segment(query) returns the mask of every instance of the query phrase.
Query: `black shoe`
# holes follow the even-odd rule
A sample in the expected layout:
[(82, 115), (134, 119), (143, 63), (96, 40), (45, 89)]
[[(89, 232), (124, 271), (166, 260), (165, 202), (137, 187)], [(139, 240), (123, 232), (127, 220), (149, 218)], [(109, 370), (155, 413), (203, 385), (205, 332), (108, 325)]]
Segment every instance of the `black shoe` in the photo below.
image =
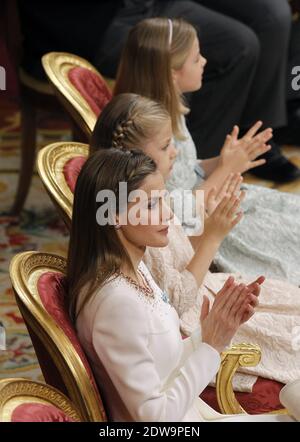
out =
[(297, 166), (292, 163), (282, 154), (278, 145), (271, 141), (272, 148), (270, 151), (260, 157), (261, 158), (265, 158), (267, 162), (263, 165), (255, 168), (249, 171), (252, 174), (259, 178), (276, 182), (277, 183), (286, 183), (294, 181), (300, 178), (300, 170)]

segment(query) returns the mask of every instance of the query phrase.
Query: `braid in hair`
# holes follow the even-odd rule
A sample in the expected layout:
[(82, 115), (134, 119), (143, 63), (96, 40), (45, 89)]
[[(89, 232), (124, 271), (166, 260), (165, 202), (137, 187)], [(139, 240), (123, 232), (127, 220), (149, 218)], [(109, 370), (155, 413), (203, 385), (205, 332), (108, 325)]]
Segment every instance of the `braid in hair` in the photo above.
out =
[(127, 135), (128, 137), (128, 133), (135, 122), (131, 119), (126, 120), (128, 121), (124, 121), (117, 125), (116, 129), (113, 131), (112, 138), (112, 147), (114, 147), (120, 149), (124, 149), (124, 139)]

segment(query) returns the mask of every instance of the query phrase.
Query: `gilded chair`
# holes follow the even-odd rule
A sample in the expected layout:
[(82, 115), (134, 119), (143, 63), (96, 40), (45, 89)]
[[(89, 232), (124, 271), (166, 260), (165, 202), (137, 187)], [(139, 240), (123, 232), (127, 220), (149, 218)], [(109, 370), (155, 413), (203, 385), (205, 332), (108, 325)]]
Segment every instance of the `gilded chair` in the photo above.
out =
[[(241, 367), (248, 367), (257, 365), (260, 360), (260, 351), (257, 346), (244, 344), (233, 347), (222, 355), (222, 362), (221, 369), (218, 375), (216, 389), (212, 387), (208, 387), (202, 395), (203, 399), (215, 408), (226, 414), (244, 412), (244, 408), (249, 412), (254, 413), (262, 413), (280, 409), (281, 405), (279, 401), (279, 392), (283, 385), (277, 382), (266, 379), (259, 378), (253, 389), (253, 393), (237, 393), (237, 400), (233, 391), (232, 384), (232, 378), (235, 372)], [(88, 155), (88, 146), (80, 143), (55, 143), (47, 146), (40, 151), (38, 157), (38, 171), (43, 182), (49, 194), (62, 215), (67, 226), (71, 225), (73, 198), (74, 191), (77, 177), (84, 162)], [(243, 408), (240, 403), (245, 407)]]
[(70, 320), (65, 303), (66, 285), (65, 276), (66, 260), (58, 256), (45, 253), (31, 252), (17, 254), (12, 260), (10, 266), (10, 277), (18, 305), (29, 332), (46, 382), (66, 395), (75, 405), (84, 421), (106, 421), (106, 416), (98, 389), (90, 366), (78, 340), (76, 332)]
[[(48, 384), (55, 387), (68, 396), (79, 410), (84, 420), (89, 421), (103, 421), (107, 419), (97, 386), (91, 370), (67, 313), (64, 302), (66, 290), (65, 279), (66, 262), (64, 258), (52, 254), (35, 252), (23, 252), (13, 258), (10, 265), (10, 275), (17, 302), (28, 329), (45, 379)], [(218, 402), (221, 410), (226, 413), (235, 413), (244, 411), (235, 398), (232, 388), (232, 377), (239, 366), (254, 366), (260, 361), (260, 349), (256, 346), (243, 344), (233, 347), (222, 355), (222, 363), (218, 374), (216, 387)]]
[(92, 64), (80, 57), (72, 54), (59, 52), (51, 52), (46, 54), (42, 58), (42, 63), (47, 76), (55, 91), (59, 99), (67, 111), (79, 126), (89, 139), (91, 133), (95, 125), (97, 118), (112, 96), (109, 84), (112, 85), (112, 80), (105, 80)]
[(0, 422), (78, 422), (82, 421), (81, 415), (76, 408), (67, 397), (54, 388), (42, 383), (33, 381), (26, 379), (8, 378), (0, 381)]

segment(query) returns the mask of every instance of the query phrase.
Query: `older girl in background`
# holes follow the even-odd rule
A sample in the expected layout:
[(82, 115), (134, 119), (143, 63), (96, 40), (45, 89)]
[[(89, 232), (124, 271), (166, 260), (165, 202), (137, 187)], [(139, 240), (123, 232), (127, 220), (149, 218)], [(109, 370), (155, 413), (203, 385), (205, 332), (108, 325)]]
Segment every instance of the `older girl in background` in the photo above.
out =
[[(178, 154), (170, 177), (167, 182), (168, 191), (177, 189), (179, 199), (183, 189), (204, 189), (207, 195), (209, 190), (218, 191), (229, 172), (244, 172), (264, 162), (256, 157), (269, 150), (267, 143), (272, 135), (271, 128), (256, 134), (263, 122), (257, 122), (242, 138), (238, 139), (238, 126), (234, 127), (232, 134), (228, 135), (219, 157), (201, 161), (197, 160), (195, 146), (186, 126), (184, 116), (189, 110), (183, 98), (183, 93), (197, 91), (201, 86), (202, 76), (206, 61), (201, 55), (197, 34), (192, 25), (183, 21), (164, 18), (155, 18), (142, 21), (131, 30), (120, 63), (115, 89), (115, 93), (132, 92), (151, 98), (163, 104), (171, 115), (172, 127)], [(267, 189), (259, 186), (245, 185), (246, 195), (243, 205), (245, 217), (225, 239), (214, 260), (219, 270), (229, 272), (240, 272), (252, 275), (261, 273), (300, 285), (300, 200), (298, 196)], [(193, 221), (185, 226), (188, 234), (193, 234), (198, 225)]]

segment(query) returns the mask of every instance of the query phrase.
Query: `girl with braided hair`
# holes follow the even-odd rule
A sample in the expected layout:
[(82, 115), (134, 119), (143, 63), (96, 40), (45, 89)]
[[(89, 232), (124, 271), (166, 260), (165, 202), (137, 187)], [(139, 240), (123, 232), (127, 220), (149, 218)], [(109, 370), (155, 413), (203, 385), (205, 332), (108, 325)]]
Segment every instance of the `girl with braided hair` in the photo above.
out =
[[(171, 115), (172, 127), (178, 152), (171, 175), (166, 184), (169, 191), (178, 188), (178, 199), (185, 189), (203, 188), (207, 199), (209, 191), (215, 187), (217, 191), (230, 171), (243, 173), (253, 167), (263, 164), (264, 160), (256, 157), (268, 150), (268, 141), (272, 135), (271, 128), (256, 134), (262, 123), (258, 121), (242, 138), (238, 139), (238, 126), (227, 137), (219, 157), (201, 161), (196, 158), (196, 148), (185, 123), (185, 118), (188, 108), (183, 94), (200, 89), (206, 61), (202, 55), (196, 31), (192, 25), (181, 20), (161, 18), (143, 20), (130, 31), (121, 59), (115, 89), (115, 94), (130, 92), (145, 96), (163, 104)], [(214, 262), (219, 271), (248, 273), (253, 275), (262, 273), (269, 277), (287, 280), (295, 285), (300, 286), (300, 196), (285, 193), (255, 185), (243, 185), (246, 192), (243, 207), (245, 215), (242, 222), (238, 224), (226, 238), (215, 257)], [(192, 224), (182, 225), (191, 236), (197, 226)]]
[[(203, 234), (199, 238), (198, 246), (194, 251), (187, 236), (181, 226), (170, 223), (168, 236), (169, 240), (167, 247), (154, 248), (148, 247), (144, 256), (144, 260), (158, 285), (168, 293), (170, 301), (177, 311), (180, 318), (181, 330), (186, 335), (190, 335), (197, 326), (203, 299), (208, 298), (212, 304), (216, 295), (230, 276), (247, 285), (255, 293), (260, 295), (260, 304), (254, 317), (240, 328), (234, 338), (234, 342), (252, 342), (260, 345), (262, 352), (261, 363), (256, 367), (246, 370), (247, 374), (235, 375), (235, 389), (249, 392), (259, 376), (274, 379), (283, 383), (291, 382), (300, 377), (300, 353), (297, 346), (297, 336), (296, 331), (300, 329), (300, 289), (286, 282), (257, 276), (255, 280), (246, 273), (241, 274), (211, 273), (209, 267), (220, 245), (232, 227), (240, 220), (234, 216), (231, 223), (225, 227), (217, 212), (208, 218)], [(112, 145), (122, 150), (139, 148), (153, 159), (165, 180), (170, 176), (175, 157), (174, 147), (171, 141), (172, 134), (171, 119), (165, 108), (158, 103), (135, 94), (121, 94), (114, 97), (100, 115), (91, 138), (91, 153), (101, 149), (109, 149)], [(227, 194), (234, 194), (240, 185), (239, 175), (231, 177), (224, 186)]]

